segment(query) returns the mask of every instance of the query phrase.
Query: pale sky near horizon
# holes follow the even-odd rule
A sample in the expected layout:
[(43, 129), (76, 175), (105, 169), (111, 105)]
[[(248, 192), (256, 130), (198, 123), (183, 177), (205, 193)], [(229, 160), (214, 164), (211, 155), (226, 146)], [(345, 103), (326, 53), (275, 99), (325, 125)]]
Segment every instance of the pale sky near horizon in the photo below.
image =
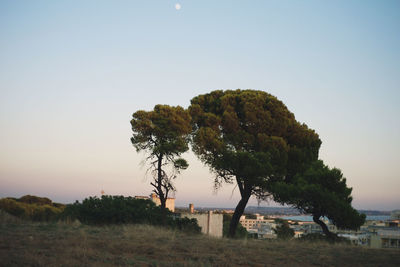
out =
[[(101, 193), (130, 196), (150, 194), (149, 178), (145, 177), (146, 165), (140, 166), (145, 155), (136, 153), (130, 142), (131, 132), (130, 120), (132, 113), (140, 109), (150, 110), (157, 104), (189, 106), (192, 97), (218, 89), (250, 88), (267, 91), (282, 100), (301, 122), (316, 130), (322, 141), (319, 157), (328, 165), (342, 170), (349, 186), (353, 187), (353, 206), (360, 209), (400, 209), (400, 104), (400, 1), (194, 1), (14, 1), (2, 0), (0, 7), (0, 197), (19, 197), (26, 194), (50, 197), (53, 201), (68, 203)], [(213, 193), (212, 173), (190, 153), (186, 153), (190, 166), (177, 179), (176, 206), (185, 206), (192, 202), (195, 206), (235, 207), (240, 194), (232, 185)], [(254, 198), (248, 205), (256, 205)]]

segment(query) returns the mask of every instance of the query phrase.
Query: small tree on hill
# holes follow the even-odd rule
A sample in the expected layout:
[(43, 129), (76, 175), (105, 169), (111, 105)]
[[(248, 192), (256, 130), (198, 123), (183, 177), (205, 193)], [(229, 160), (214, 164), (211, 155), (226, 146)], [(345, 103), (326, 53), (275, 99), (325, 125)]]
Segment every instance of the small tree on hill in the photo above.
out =
[[(191, 119), (189, 113), (180, 106), (174, 107), (166, 105), (156, 105), (153, 111), (138, 111), (134, 113), (131, 122), (133, 133), (131, 141), (137, 151), (145, 151), (148, 155), (146, 159), (150, 162), (149, 170), (153, 173), (153, 179), (151, 184), (154, 188), (153, 190), (160, 199), (162, 211), (166, 209), (166, 201), (170, 192), (176, 190), (173, 184), (173, 181), (179, 172), (187, 168), (188, 164), (186, 160), (179, 156), (188, 150), (188, 140), (191, 129), (190, 123)], [(172, 168), (172, 172), (168, 174), (166, 170), (168, 164)]]
[(297, 122), (294, 116), (281, 101), (266, 92), (253, 90), (229, 90), (225, 91), (214, 91), (208, 94), (198, 96), (192, 99), (189, 109), (192, 117), (193, 129), (193, 149), (195, 153), (215, 174), (215, 187), (218, 188), (223, 182), (236, 183), (242, 198), (237, 205), (230, 224), (229, 236), (234, 237), (237, 226), (249, 199), (253, 195), (260, 199), (265, 199), (269, 197), (268, 185), (271, 180), (289, 180), (299, 171), (304, 169), (312, 161), (318, 159), (318, 151), (321, 143), (316, 133), (305, 125)]
[(325, 235), (330, 239), (337, 237), (332, 233), (321, 219), (324, 216), (331, 220), (333, 224), (339, 228), (354, 229), (358, 229), (365, 221), (365, 215), (357, 212), (351, 205), (352, 200), (351, 193), (352, 189), (346, 186), (346, 180), (339, 169), (330, 169), (319, 160), (313, 163), (309, 169), (302, 174), (297, 174), (290, 183), (275, 182), (271, 187), (271, 191), (274, 197), (274, 200), (280, 203), (292, 205), (304, 213), (312, 214), (314, 222), (320, 225)]
[(282, 239), (290, 239), (294, 237), (294, 230), (291, 228), (286, 220), (280, 220), (278, 225), (277, 225), (275, 229), (273, 229), (276, 234), (277, 234), (277, 238)]

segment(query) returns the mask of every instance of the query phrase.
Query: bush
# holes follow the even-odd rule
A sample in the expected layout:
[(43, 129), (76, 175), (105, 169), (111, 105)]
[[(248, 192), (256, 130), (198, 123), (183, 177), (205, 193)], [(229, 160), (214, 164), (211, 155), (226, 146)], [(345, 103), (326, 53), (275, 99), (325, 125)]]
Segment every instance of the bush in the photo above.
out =
[(29, 217), (34, 221), (54, 221), (58, 219), (60, 214), (63, 211), (55, 207), (48, 205), (40, 205), (42, 206), (37, 206), (30, 212), (32, 212)]
[(190, 219), (186, 217), (182, 218), (176, 218), (171, 221), (170, 222), (170, 227), (176, 229), (186, 232), (191, 233), (197, 234), (201, 233), (201, 228), (198, 224), (197, 219), (194, 218)]
[(105, 196), (105, 195), (100, 198), (96, 197), (91, 197), (84, 199), (81, 203), (77, 201), (73, 204), (67, 205), (62, 215), (63, 219), (75, 220), (76, 219), (83, 223), (93, 225), (126, 224), (145, 224), (166, 226), (170, 228), (192, 233), (200, 233), (201, 229), (198, 225), (196, 219), (180, 218), (173, 218), (172, 214), (169, 210), (165, 210), (167, 219), (163, 220), (161, 207), (155, 205), (155, 203), (147, 199), (136, 199), (131, 197), (115, 196)]
[(309, 234), (303, 235), (299, 238), (297, 239), (300, 241), (309, 241), (313, 242), (318, 241), (325, 241), (331, 243), (342, 243), (351, 244), (351, 241), (343, 237), (340, 237), (336, 235), (334, 235), (334, 238), (327, 238), (324, 234), (316, 233), (311, 233)]
[(67, 205), (62, 216), (64, 218), (68, 217), (72, 219), (77, 219), (83, 223), (99, 225), (108, 224), (142, 223), (151, 224), (161, 224), (161, 209), (154, 204), (151, 200), (137, 199), (131, 197), (115, 196), (107, 196), (103, 195), (101, 198), (93, 197), (86, 198), (81, 203), (77, 201), (73, 204)]
[(21, 199), (10, 198), (6, 198), (0, 199), (0, 209), (10, 214), (22, 219), (26, 219), (34, 221), (52, 221), (57, 220), (59, 216), (64, 209), (65, 205), (59, 204), (56, 206), (52, 204), (51, 200), (44, 198), (37, 197), (28, 195), (20, 198)]
[(10, 198), (2, 198), (4, 199), (0, 199), (0, 209), (10, 214), (20, 218), (24, 217), (26, 208), (15, 200)]
[(16, 201), (21, 202), (29, 204), (47, 205), (52, 205), (52, 201), (48, 198), (42, 197), (33, 196), (29, 195), (25, 195)]

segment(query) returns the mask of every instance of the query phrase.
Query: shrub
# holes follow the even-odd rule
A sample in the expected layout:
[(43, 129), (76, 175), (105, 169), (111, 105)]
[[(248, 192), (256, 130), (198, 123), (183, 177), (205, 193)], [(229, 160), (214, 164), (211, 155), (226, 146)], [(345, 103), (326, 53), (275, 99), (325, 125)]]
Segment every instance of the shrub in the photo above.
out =
[(48, 205), (39, 205), (41, 206), (36, 206), (33, 210), (32, 208), (32, 212), (29, 217), (34, 221), (53, 221), (57, 220), (62, 211), (59, 209), (55, 207)]
[(95, 197), (91, 197), (84, 199), (81, 203), (77, 201), (73, 204), (67, 205), (61, 217), (66, 220), (73, 220), (77, 219), (81, 222), (86, 224), (95, 225), (124, 224), (140, 224), (161, 225), (191, 233), (200, 233), (201, 229), (198, 225), (196, 219), (180, 218), (173, 218), (172, 214), (173, 213), (166, 209), (167, 215), (166, 220), (163, 220), (161, 208), (155, 205), (155, 203), (147, 199), (136, 199), (131, 197), (115, 196), (107, 196), (103, 195), (101, 198)]
[(77, 219), (83, 223), (100, 225), (107, 224), (141, 223), (154, 224), (161, 224), (161, 209), (154, 204), (151, 200), (137, 199), (131, 197), (115, 196), (105, 196), (105, 195), (100, 198), (96, 197), (91, 197), (84, 199), (81, 203), (77, 201), (73, 204), (67, 205), (62, 216), (64, 218), (69, 217), (72, 219)]
[(198, 224), (197, 219), (194, 218), (190, 219), (186, 217), (182, 218), (176, 218), (172, 220), (169, 221), (170, 224), (168, 225), (172, 228), (177, 229), (185, 232), (197, 234), (201, 233), (201, 228)]
[(66, 205), (58, 204), (55, 207), (50, 200), (46, 198), (42, 198), (28, 195), (23, 197), (19, 199), (11, 198), (6, 198), (0, 199), (0, 209), (10, 214), (22, 219), (26, 219), (34, 221), (53, 221), (57, 219), (63, 210)]
[(331, 243), (342, 243), (351, 244), (351, 241), (343, 237), (340, 237), (336, 235), (335, 234), (333, 238), (327, 238), (324, 234), (318, 233), (312, 233), (304, 235), (297, 239), (300, 241), (309, 241), (313, 242), (318, 241), (325, 241)]
[(0, 199), (0, 209), (10, 214), (20, 218), (24, 217), (25, 213), (25, 208), (19, 203), (15, 200), (10, 198), (2, 198), (4, 199)]
[(29, 204), (47, 205), (52, 205), (52, 201), (48, 198), (42, 197), (33, 196), (29, 195), (25, 195), (16, 201), (21, 202)]

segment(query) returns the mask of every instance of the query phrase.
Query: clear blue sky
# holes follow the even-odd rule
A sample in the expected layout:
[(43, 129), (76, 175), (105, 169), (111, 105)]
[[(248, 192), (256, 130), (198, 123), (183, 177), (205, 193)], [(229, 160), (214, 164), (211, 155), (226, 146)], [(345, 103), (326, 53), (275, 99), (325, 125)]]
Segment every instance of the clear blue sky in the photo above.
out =
[[(131, 130), (129, 121), (132, 113), (139, 109), (149, 110), (159, 103), (187, 107), (194, 96), (217, 89), (249, 88), (268, 91), (282, 100), (299, 120), (318, 132), (323, 142), (319, 155), (329, 166), (341, 168), (353, 190), (355, 208), (392, 210), (400, 207), (400, 104), (400, 1), (167, 1), (12, 1), (2, 0), (0, 7), (0, 197), (30, 194), (49, 197), (55, 201), (70, 202), (92, 195), (99, 195), (102, 188), (107, 194), (146, 195), (150, 193), (149, 177), (145, 177), (146, 165), (140, 166), (144, 156), (135, 152), (130, 143)], [(239, 192), (229, 185), (214, 194), (212, 188), (212, 174), (191, 154), (186, 154), (191, 166), (177, 180), (177, 205), (214, 206), (236, 206)], [(178, 11), (174, 5), (179, 2), (182, 8)]]

